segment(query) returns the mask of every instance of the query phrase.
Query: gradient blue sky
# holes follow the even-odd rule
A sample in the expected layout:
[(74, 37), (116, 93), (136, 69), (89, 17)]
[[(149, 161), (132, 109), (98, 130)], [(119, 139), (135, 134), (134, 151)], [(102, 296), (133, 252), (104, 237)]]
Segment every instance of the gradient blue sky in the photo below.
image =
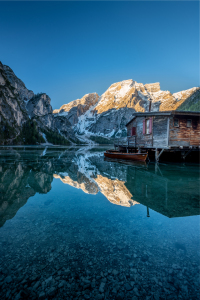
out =
[(199, 85), (199, 2), (195, 1), (153, 2), (131, 2), (0, 2), (0, 59), (2, 63), (10, 66), (18, 77), (24, 81), (27, 87), (35, 92), (45, 92), (51, 97), (53, 108), (58, 108), (62, 105), (91, 92), (97, 92), (100, 96), (112, 83), (127, 79), (131, 79), (144, 83), (160, 82), (161, 89), (175, 92)]

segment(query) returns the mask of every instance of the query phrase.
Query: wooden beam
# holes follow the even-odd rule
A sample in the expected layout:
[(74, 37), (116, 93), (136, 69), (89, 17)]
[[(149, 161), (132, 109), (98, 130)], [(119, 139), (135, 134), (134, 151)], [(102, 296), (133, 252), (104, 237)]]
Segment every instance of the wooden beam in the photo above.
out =
[(159, 159), (162, 154), (163, 153), (165, 149), (163, 148), (160, 153), (159, 153), (157, 149), (156, 150), (156, 161), (159, 162)]
[(183, 154), (183, 156), (184, 161), (187, 156), (192, 150), (191, 148), (184, 156)]
[(169, 122), (170, 120), (168, 116), (167, 123), (167, 146), (169, 146)]

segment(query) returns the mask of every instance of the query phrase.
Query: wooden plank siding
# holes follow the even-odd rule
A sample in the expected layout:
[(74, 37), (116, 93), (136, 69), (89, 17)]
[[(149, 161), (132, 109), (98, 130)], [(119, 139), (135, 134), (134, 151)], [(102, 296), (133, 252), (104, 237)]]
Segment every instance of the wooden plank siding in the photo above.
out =
[(145, 117), (140, 117), (136, 119), (137, 124), (136, 129), (137, 136), (136, 139), (137, 143), (139, 146), (148, 147), (152, 147), (153, 145), (152, 133), (150, 134), (143, 134), (143, 122), (145, 119)]
[[(169, 146), (199, 146), (200, 144), (200, 123), (199, 118), (195, 117), (176, 116), (174, 117), (170, 117), (169, 128)], [(179, 127), (174, 127), (174, 118), (177, 118), (179, 121)], [(188, 118), (192, 120), (192, 126), (191, 127), (187, 127), (187, 122)], [(198, 127), (194, 128), (193, 123), (194, 122), (196, 122), (197, 126)]]
[(149, 147), (166, 147), (168, 143), (167, 132), (167, 121), (168, 117), (158, 116), (154, 116), (156, 117), (152, 117), (152, 133), (150, 134), (143, 134), (143, 120), (145, 120), (145, 117), (138, 117), (131, 121), (127, 126), (127, 136), (131, 136), (131, 129), (132, 127), (136, 127), (136, 142), (138, 146)]
[(132, 127), (136, 127), (136, 144), (139, 146), (147, 146), (152, 147), (152, 142), (153, 142), (152, 138), (152, 134), (143, 134), (143, 120), (145, 120), (145, 117), (137, 117), (130, 122), (127, 127), (127, 136), (131, 136), (131, 129)]
[[(200, 113), (196, 112), (190, 112), (171, 111), (167, 112), (157, 112), (135, 113), (132, 120), (127, 124), (127, 134), (128, 138), (126, 147), (133, 148), (142, 148), (142, 147), (156, 150), (157, 149), (168, 149), (168, 151), (181, 151), (182, 147), (192, 149), (192, 151), (200, 151), (196, 149), (199, 148), (200, 150)], [(145, 134), (146, 130), (143, 129), (143, 126), (147, 127), (147, 123), (143, 121), (151, 119), (150, 124), (152, 124), (152, 128), (149, 130), (150, 134)], [(136, 133), (136, 135), (131, 137), (131, 133)], [(177, 121), (174, 123), (175, 119), (178, 119), (178, 123)], [(131, 129), (135, 126), (134, 130)], [(192, 122), (188, 122), (189, 119)]]
[(157, 148), (158, 147), (167, 147), (168, 145), (168, 129), (167, 131), (168, 123), (168, 117), (166, 116), (155, 116), (153, 119), (153, 147)]
[(132, 127), (136, 127), (137, 122), (136, 124), (136, 118), (132, 120), (127, 126), (127, 136), (130, 137), (131, 135), (131, 131)]

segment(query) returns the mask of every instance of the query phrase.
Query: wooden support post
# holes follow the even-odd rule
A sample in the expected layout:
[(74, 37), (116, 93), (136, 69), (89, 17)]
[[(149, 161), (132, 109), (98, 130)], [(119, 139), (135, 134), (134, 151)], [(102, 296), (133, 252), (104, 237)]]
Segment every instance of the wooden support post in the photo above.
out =
[(147, 217), (150, 217), (149, 210), (148, 206), (147, 209)]
[(159, 162), (159, 159), (162, 154), (163, 153), (165, 149), (163, 148), (159, 154), (159, 151), (156, 149), (155, 155), (156, 157), (156, 161)]
[(155, 166), (155, 173), (157, 176), (157, 167), (158, 165), (156, 161)]
[(191, 148), (187, 153), (183, 155), (183, 156), (184, 161), (187, 156), (192, 150)]
[(161, 176), (162, 178), (163, 176), (163, 175), (159, 167), (159, 164), (156, 160), (155, 167), (155, 174), (158, 174), (158, 170)]
[(158, 151), (157, 147), (155, 150), (155, 161), (157, 161)]
[(168, 181), (166, 181), (165, 188), (165, 205), (167, 208), (168, 200)]

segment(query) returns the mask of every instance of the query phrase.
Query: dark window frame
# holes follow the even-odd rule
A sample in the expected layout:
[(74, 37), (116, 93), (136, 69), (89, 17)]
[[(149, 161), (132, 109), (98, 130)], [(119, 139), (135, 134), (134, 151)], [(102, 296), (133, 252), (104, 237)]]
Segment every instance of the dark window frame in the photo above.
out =
[[(178, 118), (174, 118), (174, 123), (173, 121), (174, 127), (178, 127), (176, 128), (180, 127), (179, 120)], [(178, 121), (178, 125), (175, 125), (175, 122)]]
[[(136, 126), (132, 126), (131, 128), (131, 136), (136, 136)], [(133, 130), (135, 134), (132, 134), (133, 132)], [(134, 127), (134, 131), (133, 129)]]
[[(192, 119), (187, 119), (187, 128), (191, 128), (192, 126)], [(190, 121), (190, 127), (188, 123), (188, 122)]]
[(193, 129), (197, 129), (198, 125), (198, 120), (197, 119), (193, 119), (192, 122), (192, 127)]
[[(143, 135), (151, 135), (152, 133), (153, 119), (152, 117), (148, 117), (144, 119), (143, 122)], [(148, 133), (147, 134), (147, 130), (148, 128)], [(148, 123), (148, 127), (147, 126)]]
[[(150, 118), (146, 118), (145, 121), (145, 134), (148, 135), (150, 134)], [(147, 126), (148, 123), (148, 128)], [(148, 131), (148, 132), (147, 133), (147, 131)]]

